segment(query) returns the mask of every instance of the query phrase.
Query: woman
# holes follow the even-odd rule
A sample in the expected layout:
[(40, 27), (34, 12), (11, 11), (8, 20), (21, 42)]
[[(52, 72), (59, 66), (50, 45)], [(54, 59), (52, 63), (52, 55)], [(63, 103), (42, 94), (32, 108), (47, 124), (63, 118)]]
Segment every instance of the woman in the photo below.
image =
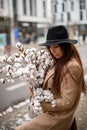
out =
[(40, 45), (47, 46), (47, 47), (51, 54), (54, 60), (54, 66), (48, 71), (44, 81), (43, 88), (44, 89), (51, 89), (49, 90), (53, 93), (57, 103), (56, 107), (52, 107), (50, 103), (42, 102), (41, 103), (44, 113), (36, 117), (29, 122), (16, 128), (15, 130), (69, 130), (73, 129), (76, 130), (76, 127), (74, 127), (76, 124), (74, 115), (78, 105), (80, 98), (80, 97), (82, 90), (85, 94), (86, 92), (86, 90), (84, 78), (83, 69), (80, 57), (74, 45), (78, 41), (69, 39), (68, 33), (65, 27), (63, 26), (55, 26), (57, 27), (50, 28), (48, 31), (47, 35), (47, 39), (45, 43), (44, 43)]

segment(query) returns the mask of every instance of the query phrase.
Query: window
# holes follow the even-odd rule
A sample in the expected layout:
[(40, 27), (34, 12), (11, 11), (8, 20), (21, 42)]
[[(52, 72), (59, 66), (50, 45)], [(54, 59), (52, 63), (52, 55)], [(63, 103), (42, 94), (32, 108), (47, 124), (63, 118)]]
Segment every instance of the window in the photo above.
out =
[(43, 16), (46, 17), (46, 1), (43, 1)]
[(14, 19), (17, 19), (17, 0), (13, 0), (13, 9), (14, 15)]
[(80, 11), (80, 20), (83, 20), (83, 13), (84, 12)]
[(61, 13), (61, 22), (65, 21), (64, 20), (63, 13)]
[(71, 21), (70, 13), (68, 11), (67, 15), (68, 21)]
[(36, 16), (37, 16), (37, 5), (36, 0), (33, 0), (33, 12), (34, 10), (33, 15)]
[(28, 14), (27, 13), (26, 8), (26, 0), (23, 0), (23, 5), (24, 15)]
[(80, 0), (80, 10), (87, 8), (84, 6), (86, 5), (85, 0)]
[(65, 5), (66, 4), (62, 3), (62, 7), (63, 13), (65, 10)]
[(57, 13), (58, 9), (57, 11), (57, 7), (58, 3), (57, 0), (52, 1), (52, 5), (51, 3), (52, 7), (52, 12), (53, 14)]
[(54, 7), (54, 12), (57, 13), (57, 4), (55, 2)]
[(0, 8), (4, 8), (4, 4), (3, 0), (0, 0)]
[(33, 15), (32, 4), (32, 0), (29, 0), (30, 4), (29, 2), (30, 6), (30, 15), (32, 16)]
[(36, 16), (37, 14), (37, 5), (36, 0), (29, 0), (29, 2), (30, 14), (32, 16)]
[(73, 12), (74, 8), (74, 3), (75, 2), (71, 1), (71, 9)]

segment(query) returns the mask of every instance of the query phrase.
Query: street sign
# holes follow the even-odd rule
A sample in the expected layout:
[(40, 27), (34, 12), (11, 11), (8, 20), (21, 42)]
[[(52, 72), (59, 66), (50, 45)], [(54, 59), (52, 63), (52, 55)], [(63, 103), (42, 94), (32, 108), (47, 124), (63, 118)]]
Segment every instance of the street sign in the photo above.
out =
[(6, 46), (7, 42), (6, 37), (6, 33), (0, 33), (0, 46)]

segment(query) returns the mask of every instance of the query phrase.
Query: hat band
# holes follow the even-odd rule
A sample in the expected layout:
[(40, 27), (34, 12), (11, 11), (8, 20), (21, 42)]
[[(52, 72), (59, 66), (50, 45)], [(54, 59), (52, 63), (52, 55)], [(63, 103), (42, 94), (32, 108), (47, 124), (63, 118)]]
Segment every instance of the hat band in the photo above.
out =
[(69, 38), (64, 39), (58, 40), (59, 39), (51, 40), (47, 40), (47, 42), (57, 42), (69, 40)]

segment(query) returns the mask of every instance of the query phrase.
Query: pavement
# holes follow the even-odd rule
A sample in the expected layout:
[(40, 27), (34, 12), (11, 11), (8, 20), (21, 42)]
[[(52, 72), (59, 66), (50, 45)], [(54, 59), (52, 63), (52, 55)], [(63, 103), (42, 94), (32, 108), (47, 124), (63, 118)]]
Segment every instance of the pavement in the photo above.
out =
[[(31, 120), (30, 115), (29, 117), (29, 112), (28, 105), (29, 101), (28, 98), (23, 101), (15, 105), (11, 106), (10, 106), (5, 110), (0, 113), (0, 130), (13, 130), (11, 129), (15, 128), (15, 126), (22, 124)], [(78, 108), (76, 112), (76, 116), (78, 128), (78, 130), (87, 130), (87, 98), (86, 96), (82, 94), (81, 97), (80, 102)], [(81, 56), (84, 68), (85, 75), (86, 77), (87, 71), (87, 57), (86, 59), (87, 55), (86, 56), (87, 49), (87, 45), (83, 46), (78, 46), (78, 49), (80, 53), (82, 50)], [(38, 46), (34, 44), (30, 45), (24, 45), (25, 47), (26, 48), (33, 46), (32, 47), (36, 46), (34, 47)], [(17, 50), (14, 46), (12, 49), (12, 53), (16, 52)], [(40, 48), (38, 47), (37, 47), (38, 49)]]

